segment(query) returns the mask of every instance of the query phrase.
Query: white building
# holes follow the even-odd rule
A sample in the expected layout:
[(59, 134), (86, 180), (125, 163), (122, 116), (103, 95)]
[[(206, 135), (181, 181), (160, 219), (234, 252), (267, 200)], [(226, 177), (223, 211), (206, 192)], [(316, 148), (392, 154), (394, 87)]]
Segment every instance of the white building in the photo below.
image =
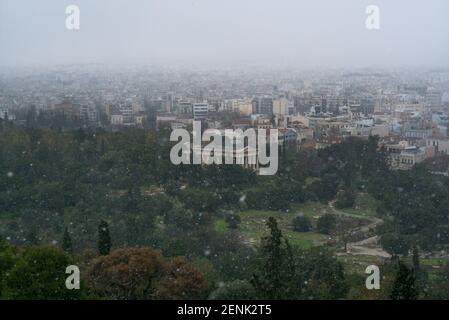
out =
[(209, 106), (207, 102), (203, 102), (201, 103), (194, 103), (193, 106), (193, 115), (195, 120), (201, 120), (206, 119), (208, 114), (209, 108)]

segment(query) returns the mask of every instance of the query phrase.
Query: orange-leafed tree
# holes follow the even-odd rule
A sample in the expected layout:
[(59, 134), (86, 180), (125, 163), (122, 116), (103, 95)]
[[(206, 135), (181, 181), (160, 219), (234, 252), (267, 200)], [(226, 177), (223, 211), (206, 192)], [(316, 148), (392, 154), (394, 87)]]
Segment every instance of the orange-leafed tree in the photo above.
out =
[(103, 298), (111, 299), (130, 300), (169, 299), (196, 299), (208, 297), (208, 285), (204, 275), (183, 257), (178, 257), (170, 259), (164, 258), (160, 251), (147, 247), (141, 248), (126, 248), (118, 249), (105, 256), (101, 256), (93, 260), (88, 275), (88, 284), (93, 293)]
[(203, 274), (199, 271), (183, 257), (175, 257), (167, 263), (165, 271), (163, 275), (156, 285), (154, 299), (174, 300), (195, 299), (203, 299), (207, 297), (208, 291), (208, 284)]
[(166, 263), (162, 255), (159, 251), (149, 248), (123, 248), (113, 251), (108, 255), (99, 257), (93, 261), (92, 266), (88, 274), (88, 283), (93, 292), (101, 297), (112, 299), (151, 299), (153, 295), (153, 284), (161, 275), (165, 268)]

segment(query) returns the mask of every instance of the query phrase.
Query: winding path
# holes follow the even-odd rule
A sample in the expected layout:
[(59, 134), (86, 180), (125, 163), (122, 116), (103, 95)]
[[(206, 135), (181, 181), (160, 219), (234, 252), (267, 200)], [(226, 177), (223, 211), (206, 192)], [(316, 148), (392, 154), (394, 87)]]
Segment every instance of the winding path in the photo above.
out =
[[(347, 252), (345, 253), (356, 255), (365, 255), (382, 257), (387, 258), (392, 256), (382, 249), (378, 243), (379, 239), (379, 236), (372, 236), (356, 242), (347, 243)], [(329, 202), (329, 207), (333, 213), (338, 215), (356, 218), (363, 218), (371, 221), (368, 224), (352, 229), (351, 232), (360, 232), (365, 233), (374, 228), (383, 222), (383, 220), (379, 218), (375, 217), (367, 217), (349, 213), (336, 209), (334, 205), (335, 201), (336, 200)]]

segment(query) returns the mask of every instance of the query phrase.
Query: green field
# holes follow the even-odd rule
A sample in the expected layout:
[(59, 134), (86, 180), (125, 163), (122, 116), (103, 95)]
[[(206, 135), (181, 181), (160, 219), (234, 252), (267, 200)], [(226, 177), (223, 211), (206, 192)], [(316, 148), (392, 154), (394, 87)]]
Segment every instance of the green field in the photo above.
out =
[(328, 205), (320, 203), (321, 202), (307, 202), (303, 203), (297, 203), (291, 204), (291, 212), (296, 214), (301, 213), (310, 218), (312, 218), (320, 216), (331, 212), (331, 210)]
[(383, 261), (377, 257), (373, 256), (365, 255), (356, 255), (347, 254), (341, 255), (337, 257), (340, 262), (343, 263), (345, 270), (350, 273), (360, 274), (363, 275), (366, 269), (368, 265), (380, 265)]
[(324, 243), (328, 237), (317, 233), (311, 232), (302, 233), (293, 231), (291, 224), (293, 218), (295, 217), (296, 213), (288, 213), (269, 211), (248, 210), (240, 213), (242, 221), (239, 227), (239, 230), (249, 243), (254, 244), (258, 243), (262, 237), (269, 233), (266, 224), (269, 217), (275, 217), (284, 235), (293, 246), (297, 246), (303, 248), (307, 248)]
[[(269, 217), (274, 217), (277, 221), (283, 233), (292, 245), (304, 248), (308, 248), (325, 243), (328, 239), (328, 236), (313, 232), (306, 232), (304, 233), (293, 231), (292, 226), (292, 221), (295, 216), (302, 214), (314, 221), (319, 217), (327, 213), (335, 211), (327, 205), (317, 202), (308, 202), (304, 203), (293, 203), (289, 212), (284, 212), (260, 210), (248, 210), (240, 212), (241, 222), (238, 229), (247, 243), (252, 244), (257, 244), (263, 236), (267, 235), (267, 231), (266, 223)], [(353, 209), (343, 210), (353, 215), (356, 220), (358, 215), (361, 217), (375, 215), (375, 200), (368, 196), (361, 194), (358, 198), (359, 209)], [(216, 219), (214, 227), (218, 233), (224, 233), (228, 231), (228, 226), (224, 219)]]

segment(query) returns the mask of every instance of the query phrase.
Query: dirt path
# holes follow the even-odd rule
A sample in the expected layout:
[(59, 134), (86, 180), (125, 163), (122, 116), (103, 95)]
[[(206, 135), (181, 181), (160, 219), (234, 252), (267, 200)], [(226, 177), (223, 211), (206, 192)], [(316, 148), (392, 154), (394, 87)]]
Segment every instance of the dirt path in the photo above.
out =
[(378, 244), (379, 238), (378, 236), (374, 236), (363, 240), (358, 242), (348, 243), (347, 246), (347, 253), (355, 255), (366, 255), (382, 257), (387, 258), (391, 257), (391, 255), (381, 248), (382, 247)]
[[(347, 243), (347, 252), (345, 253), (356, 255), (365, 255), (383, 257), (387, 258), (391, 256), (390, 254), (383, 250), (379, 243), (379, 236), (372, 236), (364, 239), (360, 241), (355, 242)], [(363, 226), (352, 229), (351, 232), (358, 232), (367, 233), (370, 229), (374, 228), (383, 222), (383, 220), (379, 218), (375, 217), (371, 217), (361, 216), (349, 213), (336, 209), (334, 205), (334, 201), (329, 202), (329, 207), (334, 214), (350, 217), (357, 218), (362, 218), (366, 219), (371, 222)]]

